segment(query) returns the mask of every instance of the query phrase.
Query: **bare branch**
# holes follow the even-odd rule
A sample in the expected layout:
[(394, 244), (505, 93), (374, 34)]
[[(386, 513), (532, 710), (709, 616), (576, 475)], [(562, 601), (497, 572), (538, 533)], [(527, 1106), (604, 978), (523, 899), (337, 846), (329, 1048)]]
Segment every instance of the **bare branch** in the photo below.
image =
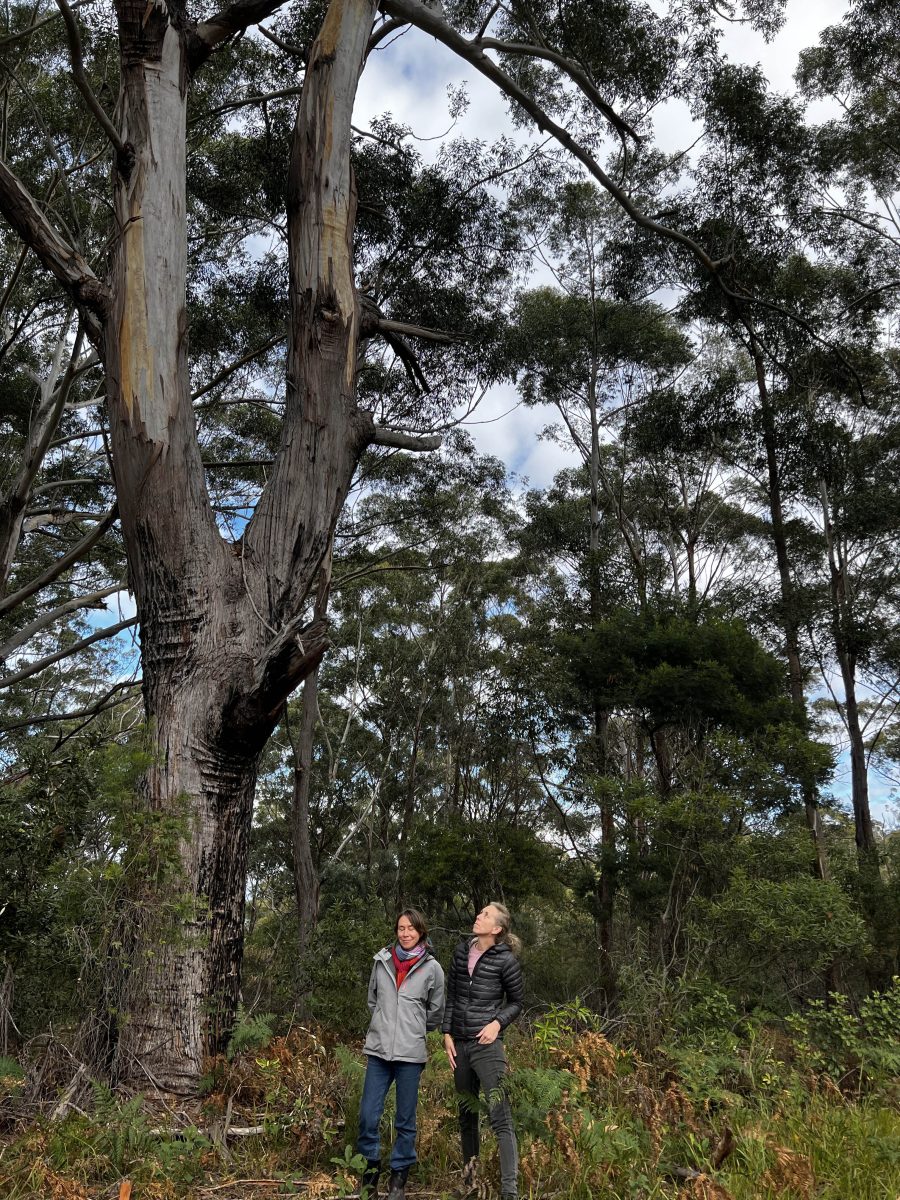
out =
[[(404, 336), (446, 344), (454, 344), (463, 340), (458, 334), (384, 318), (375, 300), (370, 295), (364, 294), (360, 297), (360, 338), (368, 338), (379, 332), (398, 353), (405, 363), (407, 359), (412, 357), (412, 352), (403, 340)], [(418, 368), (412, 375), (414, 383), (427, 391), (428, 385)]]
[(217, 373), (213, 379), (193, 393), (192, 400), (196, 401), (224, 382), (233, 374), (243, 366), (260, 357), (274, 347), (285, 340), (286, 334), (278, 334), (270, 338), (265, 342), (251, 350)]
[(12, 610), (39, 590), (59, 577), (71, 566), (82, 559), (114, 523), (118, 516), (118, 505), (116, 504), (98, 521), (94, 528), (67, 553), (50, 566), (44, 572), (15, 592), (0, 599), (0, 615)]
[(289, 54), (300, 59), (305, 67), (308, 52), (306, 49), (293, 45), (285, 41), (260, 23), (257, 27), (260, 33), (277, 46)]
[(370, 37), (366, 50), (366, 56), (370, 53), (384, 40), (394, 32), (409, 24), (406, 20), (400, 19), (388, 19), (376, 28)]
[(373, 426), (373, 434), (370, 440), (370, 444), (422, 452), (433, 451), (439, 448), (442, 443), (442, 438), (439, 434), (427, 435), (417, 435), (380, 426)]
[(111, 699), (120, 692), (142, 686), (142, 680), (120, 681), (92, 705), (63, 713), (47, 714), (4, 725), (0, 729), (5, 734), (19, 729), (95, 716), (124, 702), (124, 697)]
[(134, 164), (134, 148), (122, 140), (121, 136), (92, 91), (84, 69), (82, 45), (74, 15), (66, 0), (55, 0), (66, 25), (73, 79), (84, 100), (116, 152), (116, 160), (118, 168), (123, 178), (127, 179)]
[(482, 39), (486, 33), (494, 17), (501, 7), (501, 0), (497, 0), (486, 13), (482, 22), (476, 35), (477, 40)]
[[(101, 480), (95, 476), (84, 476), (49, 480), (35, 487), (31, 495), (35, 496), (63, 488), (86, 484), (97, 486), (108, 484), (110, 480)], [(95, 453), (92, 458), (98, 457)]]
[[(348, 572), (336, 579), (333, 584), (332, 590), (337, 591), (358, 578), (364, 578), (387, 573), (420, 573), (435, 572), (445, 568), (446, 564), (441, 562), (432, 562), (422, 565), (405, 564), (389, 565), (389, 559), (397, 555), (388, 555), (357, 570)], [(409, 547), (404, 547), (396, 552), (398, 554), (409, 550)]]
[(443, 331), (378, 317), (376, 327), (379, 331), (409, 337), (446, 344), (456, 344), (462, 340), (460, 335)]
[(96, 513), (86, 510), (69, 510), (56, 508), (52, 509), (35, 510), (27, 512), (23, 525), (23, 530), (27, 533), (51, 526), (59, 526), (87, 520), (96, 520)]
[(42, 264), (57, 280), (74, 300), (82, 313), (87, 333), (95, 343), (99, 341), (103, 325), (110, 308), (111, 296), (107, 287), (98, 279), (82, 256), (69, 246), (51, 225), (21, 181), (11, 172), (6, 163), (0, 160), (0, 211), (25, 244), (33, 250)]
[(483, 37), (476, 41), (484, 49), (492, 49), (504, 54), (544, 59), (554, 64), (569, 76), (595, 108), (602, 113), (622, 137), (629, 136), (638, 144), (642, 143), (642, 138), (627, 121), (616, 112), (600, 94), (588, 75), (571, 60), (547, 47)]
[(285, 0), (234, 0), (236, 1), (208, 20), (200, 22), (196, 27), (189, 41), (189, 60), (192, 70), (196, 71), (219, 45), (229, 40), (274, 14), (284, 5)]
[(139, 622), (136, 616), (122, 621), (112, 626), (105, 627), (82, 639), (56, 652), (25, 666), (10, 675), (0, 679), (0, 691), (8, 688), (44, 670), (55, 663), (72, 656), (98, 641), (111, 638), (126, 629), (134, 626)]
[(99, 601), (122, 590), (126, 585), (122, 583), (117, 583), (100, 590), (71, 598), (62, 604), (36, 618), (6, 641), (0, 648), (0, 659), (6, 660), (12, 652), (28, 642), (33, 636), (62, 617), (80, 609), (96, 607)]
[(268, 93), (255, 94), (230, 101), (211, 109), (205, 111), (191, 117), (188, 123), (191, 127), (208, 118), (255, 104), (261, 104), (271, 100), (299, 96), (302, 92), (302, 85), (273, 91)]

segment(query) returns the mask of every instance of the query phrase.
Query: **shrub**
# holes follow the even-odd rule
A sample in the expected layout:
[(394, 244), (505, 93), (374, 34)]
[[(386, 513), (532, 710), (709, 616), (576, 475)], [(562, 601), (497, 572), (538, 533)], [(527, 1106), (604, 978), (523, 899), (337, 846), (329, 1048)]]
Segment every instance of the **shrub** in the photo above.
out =
[(900, 1074), (900, 977), (895, 976), (890, 987), (884, 991), (872, 993), (860, 1005), (858, 1015), (853, 1012), (847, 996), (831, 992), (828, 1003), (819, 999), (810, 1001), (805, 1012), (788, 1017), (787, 1023), (796, 1037), (800, 1055), (814, 1071), (827, 1075), (843, 1086), (854, 1082), (859, 1085), (884, 1083)]

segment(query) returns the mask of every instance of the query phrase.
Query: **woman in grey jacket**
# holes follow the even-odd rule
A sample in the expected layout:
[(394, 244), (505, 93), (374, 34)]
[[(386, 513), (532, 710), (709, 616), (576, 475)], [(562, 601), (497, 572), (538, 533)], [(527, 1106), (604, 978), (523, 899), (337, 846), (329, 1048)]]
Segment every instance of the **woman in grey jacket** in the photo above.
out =
[(396, 924), (396, 942), (375, 954), (368, 990), (368, 1005), (372, 1015), (364, 1046), (368, 1060), (359, 1117), (358, 1151), (368, 1162), (363, 1177), (364, 1197), (373, 1200), (377, 1193), (381, 1164), (379, 1127), (387, 1093), (393, 1082), (396, 1089), (395, 1141), (393, 1146), (388, 1200), (403, 1200), (409, 1167), (415, 1163), (416, 1114), (419, 1080), (427, 1058), (426, 1033), (440, 1026), (444, 1005), (444, 973), (428, 946), (426, 921), (417, 909), (407, 908), (399, 914)]

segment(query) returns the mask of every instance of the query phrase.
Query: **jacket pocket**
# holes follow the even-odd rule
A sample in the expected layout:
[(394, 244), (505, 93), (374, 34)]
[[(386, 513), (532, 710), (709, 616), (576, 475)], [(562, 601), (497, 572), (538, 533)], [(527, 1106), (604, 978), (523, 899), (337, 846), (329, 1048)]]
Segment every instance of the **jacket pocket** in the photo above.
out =
[(401, 993), (399, 998), (398, 1019), (407, 1028), (416, 1028), (420, 1026), (424, 1035), (426, 1023), (426, 1006), (424, 997), (411, 995), (405, 996)]

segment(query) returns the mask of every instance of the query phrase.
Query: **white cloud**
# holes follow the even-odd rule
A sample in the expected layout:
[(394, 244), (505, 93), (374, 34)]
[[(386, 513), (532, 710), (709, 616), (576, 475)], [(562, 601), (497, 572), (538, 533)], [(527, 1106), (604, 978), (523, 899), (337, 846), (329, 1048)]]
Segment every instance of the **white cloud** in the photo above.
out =
[(453, 135), (490, 140), (513, 132), (505, 98), (492, 83), (432, 38), (413, 28), (373, 52), (361, 78), (354, 110), (354, 124), (365, 129), (373, 117), (389, 112), (400, 122), (409, 126), (417, 139), (438, 139), (417, 141), (417, 148), (426, 160), (433, 160), (440, 150), (441, 136), (449, 129), (448, 88), (465, 85), (471, 104), (453, 128)]
[(735, 63), (760, 64), (773, 88), (783, 92), (795, 92), (793, 77), (801, 51), (816, 44), (822, 29), (841, 20), (848, 7), (844, 0), (793, 0), (787, 4), (785, 24), (772, 41), (768, 44), (761, 34), (744, 25), (726, 24), (722, 45), (727, 56)]
[[(106, 598), (104, 605), (107, 614), (113, 618), (114, 623), (136, 616), (137, 612), (134, 599), (127, 590), (123, 589)], [(99, 625), (104, 623), (105, 618), (96, 622)]]
[(510, 383), (493, 387), (464, 426), (481, 452), (498, 457), (521, 478), (527, 478), (530, 486), (541, 488), (548, 486), (557, 472), (565, 467), (576, 466), (579, 460), (577, 453), (552, 441), (538, 439), (541, 431), (558, 420), (556, 410), (550, 405), (526, 406), (519, 401), (515, 388)]

